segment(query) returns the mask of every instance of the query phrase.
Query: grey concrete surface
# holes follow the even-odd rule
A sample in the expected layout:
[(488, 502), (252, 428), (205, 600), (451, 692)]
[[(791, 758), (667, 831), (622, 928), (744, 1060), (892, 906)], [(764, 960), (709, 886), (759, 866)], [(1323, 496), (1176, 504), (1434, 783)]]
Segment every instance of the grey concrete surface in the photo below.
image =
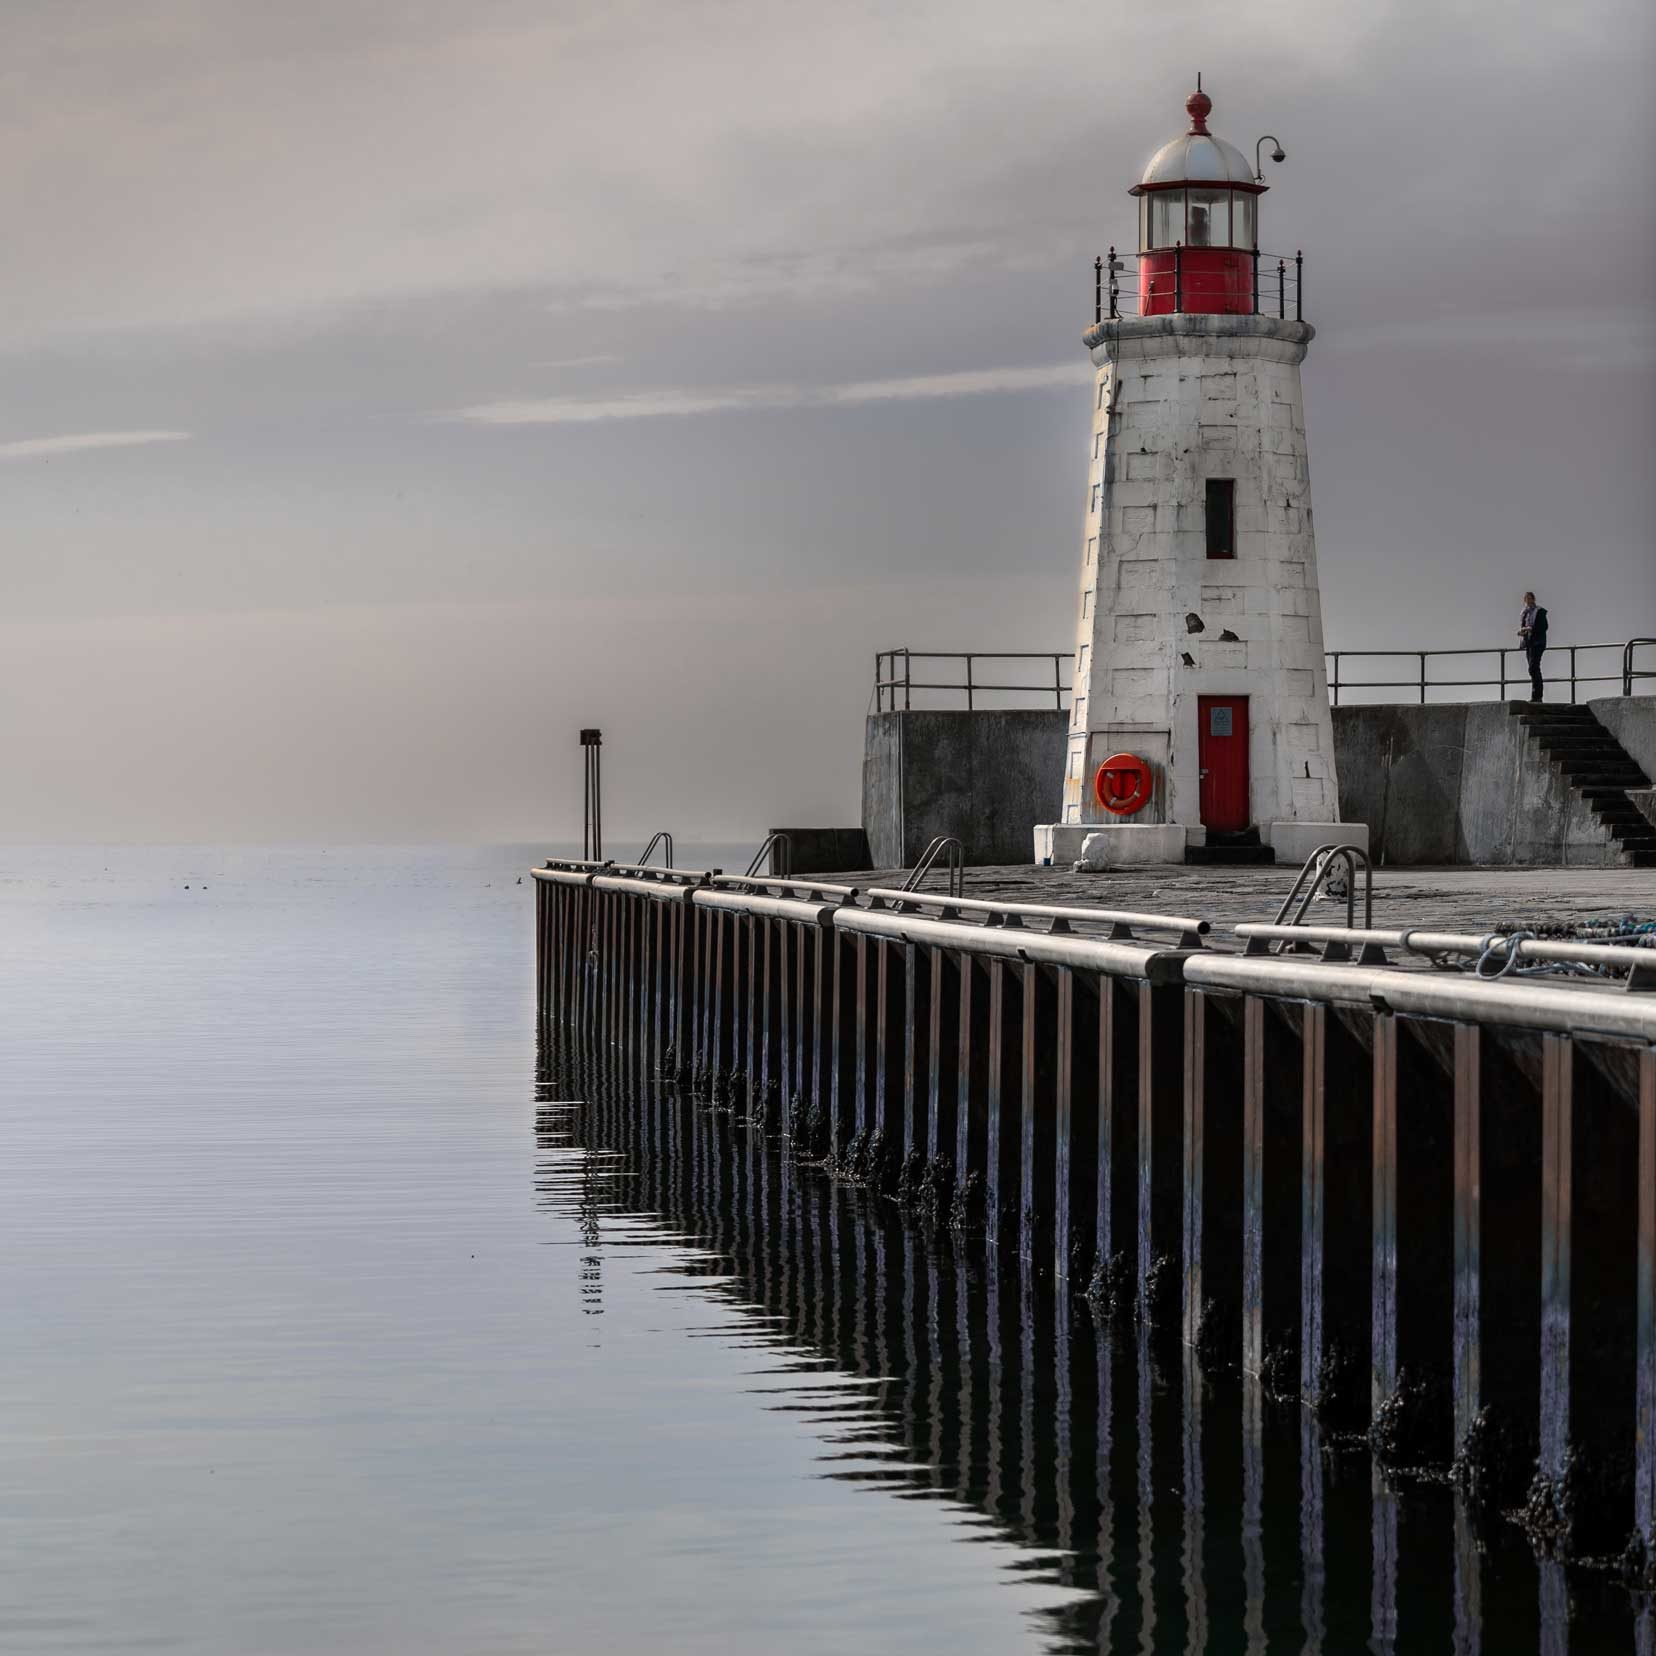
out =
[[(1343, 817), (1371, 824), (1371, 853), (1377, 862), (1407, 866), (1440, 863), (1587, 867), (1620, 865), (1623, 855), (1602, 823), (1552, 764), (1505, 702), (1422, 705), (1391, 704), (1337, 708), (1334, 712)], [(1645, 767), (1656, 761), (1656, 697), (1601, 700), (1589, 705), (1602, 722)]]
[[(1394, 866), (1466, 865), (1619, 866), (1622, 856), (1603, 825), (1548, 760), (1504, 702), (1427, 705), (1383, 704), (1333, 709), (1342, 821), (1368, 823), (1375, 862)], [(864, 770), (864, 821), (873, 862), (909, 866), (935, 833), (960, 836), (972, 865), (1011, 863), (1030, 857), (1034, 825), (1057, 820), (1067, 719), (1058, 710), (962, 711), (879, 713), (868, 718)], [(1647, 774), (1656, 779), (1656, 696), (1595, 699), (1589, 707)]]
[[(1376, 870), (1374, 885), (1374, 924), (1382, 928), (1425, 927), (1466, 931), (1506, 930), (1634, 915), (1656, 920), (1656, 871), (1626, 868), (1602, 869), (1422, 868)], [(1087, 873), (1013, 865), (970, 870), (966, 883), (966, 896), (1019, 902), (1068, 903), (1186, 915), (1208, 919), (1219, 929), (1245, 921), (1272, 920), (1299, 870), (1277, 867), (1168, 867), (1106, 870)], [(892, 882), (901, 871), (886, 869), (841, 873), (835, 878), (863, 889)], [(1318, 898), (1308, 919), (1320, 924), (1343, 924), (1344, 903)]]
[(1031, 858), (1033, 824), (1058, 818), (1067, 717), (1057, 710), (879, 712), (868, 716), (864, 768), (864, 823), (874, 861), (911, 866), (934, 835), (952, 835), (961, 839), (969, 865), (1008, 863)]
[(818, 874), (873, 859), (864, 828), (771, 828), (767, 834), (784, 834), (788, 837), (790, 871), (795, 874)]

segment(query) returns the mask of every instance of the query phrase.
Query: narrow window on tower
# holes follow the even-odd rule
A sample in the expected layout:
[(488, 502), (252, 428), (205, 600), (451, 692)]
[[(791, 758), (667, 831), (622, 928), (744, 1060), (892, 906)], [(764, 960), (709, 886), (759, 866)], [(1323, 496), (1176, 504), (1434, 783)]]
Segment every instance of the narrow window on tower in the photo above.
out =
[(1206, 483), (1206, 556), (1211, 559), (1231, 559), (1235, 557), (1234, 517), (1234, 479), (1208, 479)]

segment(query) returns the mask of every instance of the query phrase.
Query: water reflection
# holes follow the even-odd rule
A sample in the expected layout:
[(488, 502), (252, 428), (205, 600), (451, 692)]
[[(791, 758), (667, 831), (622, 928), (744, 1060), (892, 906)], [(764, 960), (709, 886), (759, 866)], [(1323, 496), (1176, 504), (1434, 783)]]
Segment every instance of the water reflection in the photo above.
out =
[[(756, 1384), (765, 1408), (801, 1413), (823, 1438), (819, 1473), (905, 1498), (949, 1498), (981, 1518), (965, 1535), (1011, 1542), (1022, 1549), (1021, 1576), (1071, 1591), (1067, 1600), (1040, 1613), (1040, 1642), (1058, 1651), (1545, 1652), (1652, 1649), (1649, 1619), (1613, 1581), (1541, 1562), (1513, 1526), (1475, 1514), (1446, 1483), (1382, 1478), (1362, 1448), (1326, 1438), (1311, 1415), (1236, 1375), (1205, 1373), (1192, 1352), (1126, 1325), (1099, 1327), (1086, 1304), (973, 1238), (926, 1230), (885, 1201), (873, 1201), (783, 1157), (740, 1119), (633, 1078), (621, 1083), (547, 1049), (539, 1073), (540, 1200), (576, 1218), (586, 1241), (579, 1287), (588, 1311), (600, 1312), (602, 1247), (647, 1218), (690, 1249), (683, 1271), (743, 1310), (744, 1340), (778, 1360)], [(777, 1384), (777, 1375), (833, 1377), (838, 1384)]]

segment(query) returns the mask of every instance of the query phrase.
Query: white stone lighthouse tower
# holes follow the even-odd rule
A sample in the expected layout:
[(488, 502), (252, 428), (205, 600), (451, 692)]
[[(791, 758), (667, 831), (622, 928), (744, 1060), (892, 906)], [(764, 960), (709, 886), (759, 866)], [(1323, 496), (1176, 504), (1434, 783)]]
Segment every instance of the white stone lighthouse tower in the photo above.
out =
[(1186, 102), (1190, 128), (1158, 151), (1133, 190), (1141, 210), (1136, 303), (1121, 296), (1114, 253), (1100, 279), (1095, 325), (1083, 335), (1096, 366), (1073, 696), (1060, 823), (1035, 829), (1036, 861), (1097, 863), (1299, 859), (1328, 841), (1366, 845), (1366, 827), (1341, 824), (1326, 676), (1299, 365), (1315, 332), (1302, 318), (1300, 260), (1259, 253), (1258, 219), (1264, 185), (1240, 150), (1207, 131), (1211, 101), (1199, 88)]

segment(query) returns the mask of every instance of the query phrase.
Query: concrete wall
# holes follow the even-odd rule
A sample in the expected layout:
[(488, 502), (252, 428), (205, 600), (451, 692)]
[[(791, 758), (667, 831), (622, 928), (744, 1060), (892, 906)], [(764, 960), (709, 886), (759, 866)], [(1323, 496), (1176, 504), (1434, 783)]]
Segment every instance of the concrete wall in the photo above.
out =
[[(1343, 822), (1368, 822), (1377, 864), (1523, 864), (1602, 866), (1619, 860), (1602, 826), (1545, 759), (1503, 703), (1339, 707), (1332, 712)], [(972, 864), (1028, 862), (1034, 824), (1056, 820), (1067, 724), (1058, 711), (978, 712), (877, 713), (867, 720), (864, 771), (864, 822), (874, 867), (910, 866), (933, 834), (957, 834)], [(1656, 779), (1656, 696), (1594, 700), (1591, 709), (1649, 775)]]
[(864, 869), (872, 866), (868, 839), (864, 829), (859, 828), (785, 828), (768, 830), (770, 834), (781, 833), (788, 835), (790, 872), (795, 876)]
[[(1371, 852), (1377, 864), (1530, 864), (1574, 866), (1620, 865), (1620, 857), (1603, 826), (1548, 762), (1504, 703), (1353, 706), (1333, 710), (1343, 820), (1369, 823)], [(1647, 769), (1656, 752), (1656, 697), (1594, 702), (1593, 711)]]
[(1000, 711), (918, 711), (878, 713), (867, 717), (863, 787), (864, 823), (875, 868), (910, 867), (934, 835), (955, 835), (961, 840), (970, 865), (1029, 863), (1034, 823), (1056, 821), (1060, 805), (1067, 716), (1061, 711)]

